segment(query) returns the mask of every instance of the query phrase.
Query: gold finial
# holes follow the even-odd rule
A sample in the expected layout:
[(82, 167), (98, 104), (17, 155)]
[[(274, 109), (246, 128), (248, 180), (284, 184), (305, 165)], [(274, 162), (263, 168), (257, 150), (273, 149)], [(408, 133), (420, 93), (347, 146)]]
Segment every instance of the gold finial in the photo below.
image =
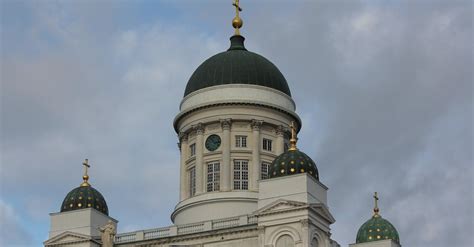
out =
[(291, 151), (297, 150), (296, 143), (297, 143), (296, 128), (295, 123), (292, 121), (290, 124), (291, 134), (290, 145), (289, 150), (293, 150)]
[(232, 21), (232, 25), (235, 29), (235, 35), (240, 35), (240, 31), (239, 30), (243, 25), (243, 21), (239, 16), (239, 12), (242, 11), (239, 4), (239, 0), (234, 0), (233, 5), (236, 9), (236, 15), (233, 19)]
[(379, 198), (378, 197), (377, 192), (375, 192), (373, 197), (375, 202), (375, 206), (373, 210), (374, 212), (374, 217), (379, 217), (379, 213), (378, 202)]
[(88, 168), (90, 168), (90, 165), (88, 163), (88, 159), (84, 159), (86, 160), (82, 163), (84, 167), (83, 184), (82, 182), (81, 186), (90, 186), (90, 184), (88, 182), (89, 177), (88, 174)]

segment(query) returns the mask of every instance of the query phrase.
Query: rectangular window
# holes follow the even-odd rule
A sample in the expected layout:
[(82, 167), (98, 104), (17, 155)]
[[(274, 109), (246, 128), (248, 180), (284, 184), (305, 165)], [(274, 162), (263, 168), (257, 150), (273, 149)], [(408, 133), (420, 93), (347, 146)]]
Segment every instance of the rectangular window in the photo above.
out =
[(234, 160), (233, 180), (234, 190), (248, 190), (248, 160)]
[(220, 166), (219, 162), (213, 162), (207, 164), (207, 192), (218, 191), (219, 191), (220, 185)]
[(192, 157), (196, 155), (196, 144), (194, 143), (189, 146), (190, 150), (190, 157)]
[(239, 135), (235, 136), (236, 143), (235, 146), (238, 147), (243, 147), (241, 148), (247, 147), (247, 136), (242, 136)]
[(268, 139), (265, 139), (264, 137), (263, 142), (263, 150), (270, 151), (272, 151), (272, 140)]
[(190, 188), (190, 195), (191, 197), (195, 195), (196, 191), (196, 173), (195, 166), (189, 170), (189, 174)]
[(270, 163), (264, 162), (262, 162), (261, 167), (260, 174), (260, 178), (263, 179), (267, 179), (269, 176), (268, 172), (269, 172)]

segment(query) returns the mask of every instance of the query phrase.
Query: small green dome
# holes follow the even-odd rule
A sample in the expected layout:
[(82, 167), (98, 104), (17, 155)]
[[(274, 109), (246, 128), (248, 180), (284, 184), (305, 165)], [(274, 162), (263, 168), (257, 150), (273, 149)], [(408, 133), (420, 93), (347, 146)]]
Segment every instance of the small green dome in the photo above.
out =
[(286, 80), (280, 71), (274, 64), (264, 57), (255, 53), (249, 51), (245, 48), (244, 43), (245, 38), (239, 35), (235, 35), (230, 38), (231, 42), (230, 48), (226, 51), (215, 55), (206, 60), (197, 68), (188, 81), (185, 91), (184, 96), (201, 89), (213, 86), (228, 84), (250, 84), (264, 86), (278, 90), (290, 96), (291, 94)]
[(394, 242), (400, 243), (400, 241), (398, 233), (394, 226), (387, 220), (383, 218), (380, 215), (376, 214), (374, 216), (363, 224), (358, 231), (356, 239), (356, 243), (361, 243), (374, 241), (390, 239), (396, 241)]
[(108, 208), (105, 200), (101, 193), (89, 185), (82, 185), (69, 192), (63, 201), (60, 212), (65, 212), (70, 211), (87, 208), (93, 208), (107, 215), (108, 215)]
[(289, 148), (291, 149), (287, 151), (278, 156), (272, 163), (269, 169), (269, 178), (281, 177), (284, 176), (302, 173), (309, 173), (313, 177), (319, 181), (319, 175), (318, 170), (314, 161), (308, 156), (304, 153), (297, 149), (293, 149)]

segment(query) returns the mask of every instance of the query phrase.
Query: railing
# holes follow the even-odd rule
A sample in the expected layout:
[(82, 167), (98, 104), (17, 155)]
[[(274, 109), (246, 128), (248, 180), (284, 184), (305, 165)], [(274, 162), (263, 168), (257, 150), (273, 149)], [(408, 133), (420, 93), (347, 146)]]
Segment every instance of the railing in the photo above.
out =
[(202, 222), (198, 223), (185, 225), (179, 226), (178, 225), (177, 233), (180, 234), (192, 233), (204, 231), (204, 223)]
[(135, 241), (136, 239), (136, 233), (134, 232), (130, 233), (124, 233), (116, 235), (115, 240), (116, 243), (127, 242)]
[(255, 215), (251, 215), (253, 216), (249, 216), (248, 219), (248, 224), (256, 224), (258, 220), (257, 216)]
[(144, 231), (144, 239), (150, 239), (164, 237), (169, 236), (170, 234), (171, 227), (167, 227), (165, 228), (158, 228)]
[(161, 238), (179, 235), (189, 234), (218, 229), (232, 228), (238, 226), (243, 226), (257, 223), (257, 216), (253, 215), (244, 215), (239, 217), (234, 217), (196, 223), (159, 228), (133, 232), (117, 234), (115, 238), (115, 243), (120, 244), (130, 242), (153, 239)]
[(215, 229), (226, 228), (230, 227), (237, 226), (239, 225), (239, 221), (240, 217), (234, 217), (236, 218), (222, 219), (218, 220), (214, 220), (212, 223), (212, 228)]

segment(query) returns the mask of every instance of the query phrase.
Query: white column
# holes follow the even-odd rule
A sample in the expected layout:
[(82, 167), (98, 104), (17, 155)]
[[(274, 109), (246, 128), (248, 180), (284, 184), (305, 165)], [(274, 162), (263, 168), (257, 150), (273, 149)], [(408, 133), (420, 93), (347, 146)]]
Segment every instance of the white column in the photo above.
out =
[(252, 128), (252, 137), (253, 141), (252, 156), (252, 163), (251, 170), (249, 176), (249, 189), (252, 190), (258, 190), (258, 182), (257, 182), (260, 177), (259, 175), (260, 173), (260, 148), (261, 144), (260, 137), (260, 128), (263, 122), (263, 121), (256, 120), (252, 120), (251, 126)]
[(277, 127), (276, 132), (276, 136), (277, 134), (275, 149), (276, 155), (279, 155), (283, 153), (284, 151), (284, 138), (285, 128), (281, 125)]
[(196, 132), (196, 156), (195, 160), (196, 164), (195, 163), (196, 179), (196, 195), (200, 194), (204, 192), (205, 184), (206, 183), (204, 174), (203, 174), (206, 169), (204, 166), (203, 161), (203, 150), (204, 152), (203, 145), (204, 145), (203, 141), (204, 127), (202, 123), (200, 123), (195, 126), (193, 126), (193, 130), (194, 128)]
[(231, 146), (231, 138), (230, 133), (231, 123), (231, 119), (224, 119), (226, 120), (221, 120), (221, 124), (223, 132), (222, 141), (222, 159), (221, 174), (220, 179), (221, 177), (220, 183), (221, 187), (220, 188), (221, 191), (230, 191), (231, 189), (231, 158), (230, 154)]
[(182, 132), (179, 135), (180, 143), (179, 141), (179, 146), (181, 154), (180, 161), (180, 201), (181, 201), (187, 198), (190, 194), (188, 190), (189, 190), (186, 167), (186, 160), (189, 156), (188, 148), (188, 135)]
[(302, 241), (302, 245), (300, 246), (310, 246), (312, 240), (310, 240), (309, 225), (309, 220), (307, 219), (302, 219), (301, 221), (300, 219), (302, 230), (302, 237), (301, 235)]

